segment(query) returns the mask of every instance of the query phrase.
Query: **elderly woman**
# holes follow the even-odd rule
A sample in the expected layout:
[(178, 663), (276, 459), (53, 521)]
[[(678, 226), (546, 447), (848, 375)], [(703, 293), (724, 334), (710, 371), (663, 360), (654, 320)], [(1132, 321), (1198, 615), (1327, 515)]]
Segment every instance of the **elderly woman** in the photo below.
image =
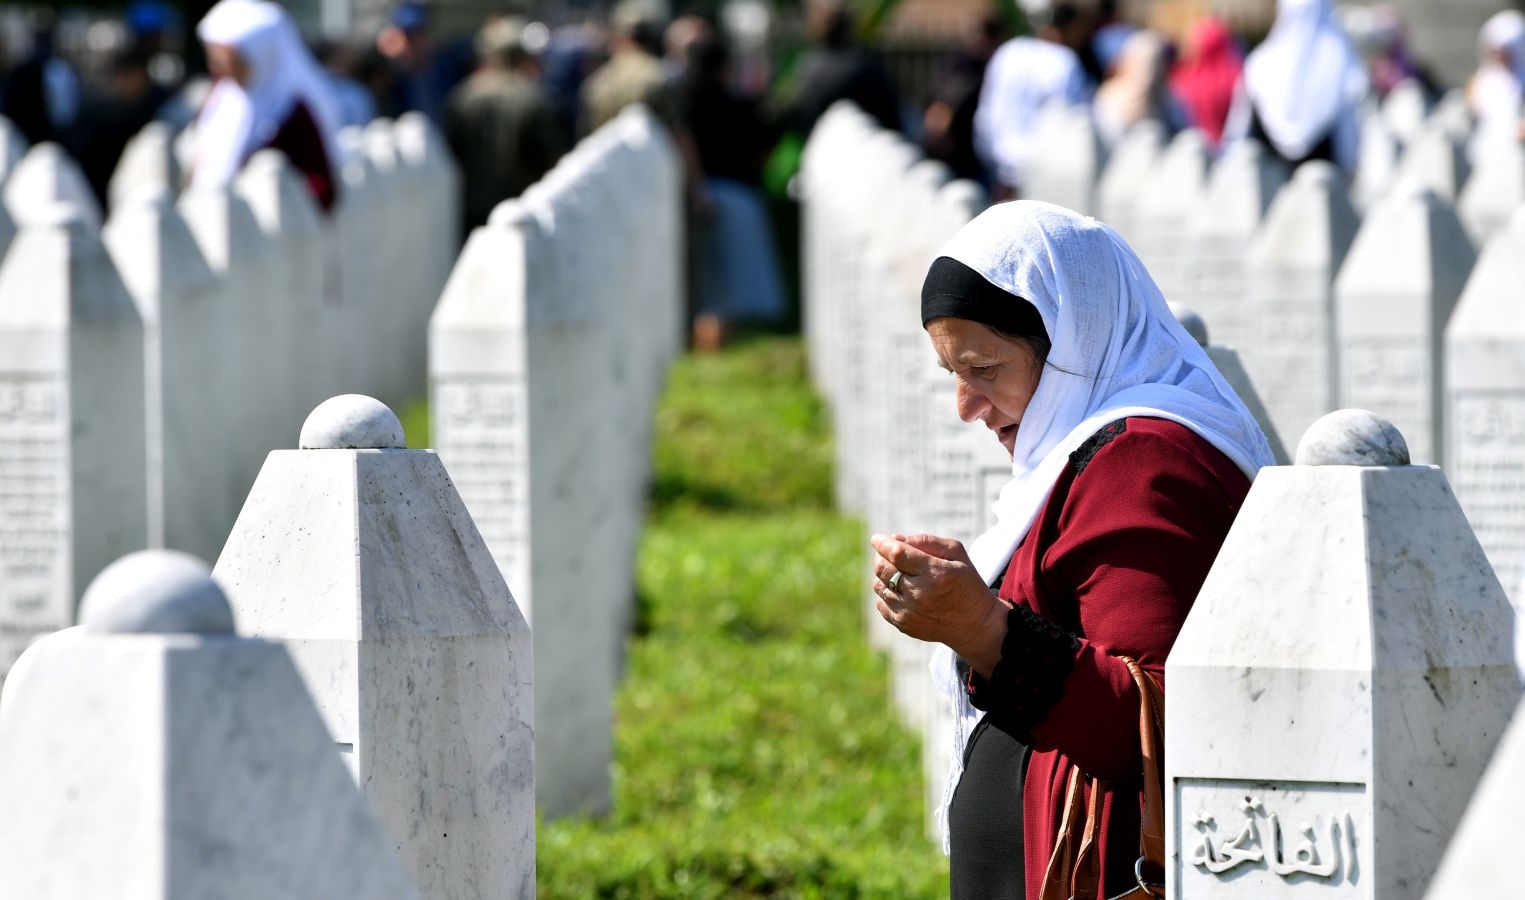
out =
[(289, 16), (278, 6), (265, 0), (220, 0), (198, 25), (197, 32), (206, 47), (209, 70), (216, 82), (196, 122), (196, 150), (191, 174), (193, 185), (227, 186), (254, 152), (269, 146), (283, 153), (298, 172), (321, 209), (330, 211), (337, 198), (336, 156), (337, 113), (327, 78), (306, 48)]
[[(933, 535), (874, 535), (876, 587), (881, 615), (911, 637), (943, 644), (936, 662), (960, 707), (950, 790), (945, 802), (953, 897), (1071, 897), (1069, 863), (1056, 852), (1067, 810), (1098, 804), (1099, 898), (1137, 888), (1141, 804), (1140, 693), (1126, 656), (1159, 681), (1168, 654), (1258, 468), (1272, 462), (1267, 442), (1247, 410), (1195, 342), (1177, 323), (1139, 259), (1110, 227), (1052, 205), (1024, 201), (995, 206), (965, 226), (932, 264), (923, 289), (922, 320), (938, 357), (957, 383), (958, 412), (964, 421), (983, 423), (1012, 455), (1014, 476), (995, 506), (999, 524), (970, 547)], [(1099, 796), (1067, 796), (1071, 766), (1100, 781)], [(1146, 867), (1142, 875), (1152, 886), (1164, 878)]]

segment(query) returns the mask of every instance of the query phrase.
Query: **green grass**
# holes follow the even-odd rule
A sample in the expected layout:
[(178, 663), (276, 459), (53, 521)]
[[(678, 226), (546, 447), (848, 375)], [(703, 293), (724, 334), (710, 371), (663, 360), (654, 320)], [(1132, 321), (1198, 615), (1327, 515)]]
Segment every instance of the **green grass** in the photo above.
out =
[(800, 341), (774, 338), (747, 342), (717, 355), (683, 358), (674, 369), (658, 416), (652, 512), (641, 546), (637, 579), (644, 610), (616, 707), (614, 811), (606, 820), (574, 819), (541, 824), (538, 837), (538, 885), (541, 898), (945, 897), (946, 861), (924, 835), (920, 741), (896, 723), (890, 711), (885, 663), (867, 647), (860, 604), (863, 546), (861, 525), (831, 510), (831, 446), (823, 409), (807, 385)]

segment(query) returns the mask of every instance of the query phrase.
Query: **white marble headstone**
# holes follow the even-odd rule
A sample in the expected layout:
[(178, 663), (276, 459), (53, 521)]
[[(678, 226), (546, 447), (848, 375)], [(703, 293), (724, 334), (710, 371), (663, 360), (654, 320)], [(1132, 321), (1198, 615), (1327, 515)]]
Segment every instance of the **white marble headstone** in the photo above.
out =
[[(1517, 592), (1525, 578), (1525, 291), (1525, 211), (1523, 207), (1486, 246), (1461, 296), (1446, 333), (1446, 466), (1460, 501), (1499, 578), (1517, 606), (1525, 601)], [(1525, 652), (1525, 631), (1522, 627), (1520, 650)], [(1525, 654), (1519, 656), (1525, 672)]]
[(53, 222), (39, 221), (20, 232), (0, 268), (0, 673), (4, 672), (33, 636), (73, 625), (79, 592), (110, 560), (146, 546), (148, 513), (146, 494), (144, 336), (142, 321), (96, 230), (75, 207), (56, 206)]
[(1440, 469), (1410, 465), (1402, 437), (1391, 425), (1364, 411), (1346, 409), (1321, 420), (1303, 437), (1295, 465), (1261, 470), (1167, 660), (1165, 711), (1168, 893), (1172, 898), (1420, 897), (1519, 696), (1509, 637), (1512, 612)]
[(1338, 403), (1366, 408), (1392, 420), (1406, 436), (1415, 460), (1422, 463), (1442, 462), (1441, 417), (1445, 327), (1474, 262), (1475, 252), (1450, 204), (1430, 192), (1396, 190), (1367, 214), (1335, 283), (1335, 319), (1338, 338)]
[(289, 649), (342, 755), (426, 899), (532, 895), (535, 845), (532, 667), (529, 628), (439, 458), (431, 451), (405, 449), (402, 428), (389, 409), (369, 397), (341, 395), (317, 407), (301, 429), (300, 449), (271, 452), (215, 568), (244, 633), (281, 641)]
[(229, 900), (368, 898), (410, 899), (419, 895), (337, 754), (287, 652), (277, 644), (237, 636), (228, 602), (201, 562), (183, 554), (154, 551), (129, 555), (105, 569), (86, 593), (79, 627), (42, 639), (23, 656), (0, 704), (0, 807), (13, 813), (0, 817), (0, 895), (31, 900), (222, 898)]
[(204, 558), (214, 558), (233, 523), (242, 497), (231, 493), (224, 467), (243, 448), (235, 446), (239, 409), (227, 403), (227, 345), (236, 339), (228, 296), (166, 194), (144, 190), (131, 193), (115, 205), (101, 236), (143, 321), (149, 546), (177, 549)]
[(1470, 173), (1470, 168), (1463, 145), (1443, 129), (1430, 125), (1406, 145), (1399, 167), (1395, 189), (1427, 189), (1453, 203), (1461, 194)]
[(1215, 340), (1225, 347), (1239, 349), (1263, 336), (1258, 324), (1249, 315), (1246, 257), (1251, 243), (1272, 200), (1289, 177), (1285, 165), (1253, 141), (1241, 141), (1230, 146), (1211, 167), (1206, 190), (1188, 218), (1185, 239), (1190, 251), (1176, 296), (1167, 295), (1167, 299), (1188, 304), (1211, 322)]
[(181, 184), (181, 170), (174, 152), (174, 131), (168, 123), (157, 121), (148, 124), (129, 140), (110, 178), (107, 191), (110, 206), (114, 209), (135, 194), (142, 192), (164, 192), (172, 196), (177, 193)]
[(21, 227), (31, 223), (45, 223), (55, 218), (54, 207), (61, 204), (76, 208), (80, 216), (91, 228), (100, 229), (101, 215), (98, 203), (77, 163), (58, 144), (42, 143), (31, 148), (16, 166), (4, 184), (4, 202), (13, 220)]
[(1123, 235), (1138, 253), (1167, 299), (1174, 298), (1185, 289), (1196, 262), (1191, 245), (1182, 239), (1192, 215), (1206, 194), (1210, 155), (1204, 134), (1198, 129), (1186, 129), (1177, 134), (1159, 157), (1157, 164), (1143, 179), (1134, 210), (1135, 220), (1133, 233)]
[(1238, 354), (1233, 348), (1211, 342), (1216, 330), (1210, 330), (1202, 316), (1183, 305), (1171, 302), (1169, 306), (1178, 321), (1208, 354), (1209, 358), (1244, 404), (1265, 435), (1277, 465), (1285, 465), (1290, 461), (1284, 444), (1260, 397), (1242, 363)]
[(1481, 246), (1496, 232), (1503, 228), (1512, 212), (1525, 203), (1525, 147), (1514, 135), (1507, 135), (1503, 140), (1483, 141), (1474, 161), (1472, 172), (1458, 199), (1458, 214), (1475, 244)]
[(1519, 811), (1521, 798), (1525, 796), (1525, 703), (1517, 710), (1471, 800), (1425, 896), (1427, 900), (1473, 900), (1477, 898), (1510, 897), (1519, 893), (1519, 874), (1516, 869), (1519, 850)]
[(1027, 164), (1023, 180), (1023, 198), (1054, 203), (1085, 215), (1095, 214), (1097, 186), (1106, 162), (1106, 152), (1089, 109), (1084, 106), (1051, 105), (1041, 113), (1038, 125), (1037, 150)]
[(1097, 186), (1098, 217), (1119, 232), (1130, 244), (1140, 236), (1138, 206), (1145, 187), (1157, 176), (1167, 139), (1163, 123), (1148, 118), (1131, 128), (1113, 149)]
[(1333, 282), (1354, 238), (1359, 221), (1339, 172), (1328, 162), (1305, 163), (1277, 195), (1247, 253), (1246, 274), (1248, 286), (1245, 317), (1255, 335), (1237, 348), (1278, 432), (1289, 437), (1302, 434), (1317, 418), (1334, 409), (1336, 381)]

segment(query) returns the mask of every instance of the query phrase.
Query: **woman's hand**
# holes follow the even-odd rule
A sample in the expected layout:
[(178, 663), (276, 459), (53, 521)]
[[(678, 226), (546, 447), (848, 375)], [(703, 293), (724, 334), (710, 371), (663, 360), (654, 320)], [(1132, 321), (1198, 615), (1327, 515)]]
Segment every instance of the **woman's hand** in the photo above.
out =
[[(1000, 648), (1006, 632), (1007, 607), (984, 583), (960, 542), (932, 535), (875, 535), (869, 539), (877, 554), (874, 564), (877, 607), (881, 615), (901, 632), (921, 640), (946, 644), (986, 677), (1000, 660)], [(889, 584), (897, 572), (901, 575), (894, 589)]]

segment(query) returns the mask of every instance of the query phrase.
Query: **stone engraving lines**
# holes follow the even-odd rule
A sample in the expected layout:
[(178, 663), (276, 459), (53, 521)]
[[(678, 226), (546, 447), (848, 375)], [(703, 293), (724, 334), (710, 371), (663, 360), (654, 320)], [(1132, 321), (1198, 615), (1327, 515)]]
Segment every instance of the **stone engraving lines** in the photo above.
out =
[[(1342, 856), (1344, 863), (1343, 875), (1347, 880), (1353, 877), (1355, 867), (1354, 828), (1349, 812), (1327, 818), (1325, 850), (1319, 850), (1320, 835), (1316, 826), (1304, 820), (1296, 830), (1304, 837), (1294, 850), (1288, 851), (1291, 841), (1283, 832), (1278, 813), (1268, 811), (1262, 799), (1254, 795), (1246, 795), (1239, 808), (1246, 820), (1237, 835), (1214, 846), (1216, 820), (1204, 810), (1199, 810), (1191, 820), (1201, 837), (1190, 859), (1191, 864), (1219, 876), (1243, 864), (1265, 863), (1271, 872), (1283, 878), (1300, 873), (1323, 879), (1335, 877), (1339, 872)], [(1265, 824), (1263, 836), (1259, 822), (1262, 818)]]
[(439, 404), (433, 441), (441, 449), (452, 479), (501, 571), (513, 582), (519, 582), (527, 567), (529, 487), (522, 475), (528, 471), (522, 380), (513, 378), (452, 378), (435, 381), (435, 402)]
[(1260, 898), (1286, 896), (1287, 887), (1321, 885), (1321, 896), (1364, 896), (1361, 891), (1371, 849), (1360, 846), (1363, 838), (1356, 822), (1365, 822), (1364, 789), (1359, 785), (1178, 779), (1176, 880), (1183, 900), (1200, 897)]
[(1448, 476), (1502, 584), (1511, 591), (1525, 580), (1525, 399), (1515, 392), (1468, 392), (1452, 395), (1450, 412), (1454, 430), (1451, 440), (1454, 456), (1449, 462)]
[(5, 672), (36, 632), (63, 627), (69, 622), (48, 620), (68, 613), (48, 610), (49, 600), (67, 588), (68, 565), (65, 553), (67, 504), (66, 488), (67, 456), (64, 387), (56, 375), (32, 376), (0, 372), (0, 672)]

